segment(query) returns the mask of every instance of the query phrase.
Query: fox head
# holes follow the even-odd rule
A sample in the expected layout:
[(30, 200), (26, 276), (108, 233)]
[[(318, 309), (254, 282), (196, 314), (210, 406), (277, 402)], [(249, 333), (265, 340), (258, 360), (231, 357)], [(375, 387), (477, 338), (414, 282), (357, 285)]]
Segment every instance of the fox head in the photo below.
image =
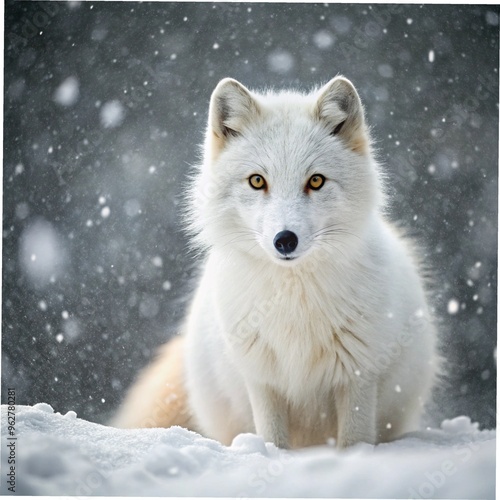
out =
[(357, 92), (349, 80), (339, 76), (309, 95), (290, 92), (255, 94), (234, 79), (224, 79), (218, 84), (211, 97), (203, 163), (195, 176), (190, 198), (189, 215), (190, 227), (203, 247), (233, 249), (288, 266), (297, 265), (318, 250), (338, 249), (339, 255), (349, 251), (348, 246), (356, 244), (368, 220), (381, 204), (382, 192), (377, 166), (372, 156), (368, 131), (365, 124), (363, 107)]

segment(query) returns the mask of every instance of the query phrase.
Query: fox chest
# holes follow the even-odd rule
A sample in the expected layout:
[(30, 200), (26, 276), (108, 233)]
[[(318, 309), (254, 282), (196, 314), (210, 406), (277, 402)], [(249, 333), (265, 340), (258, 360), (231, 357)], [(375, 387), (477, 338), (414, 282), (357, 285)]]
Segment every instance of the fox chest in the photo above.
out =
[(331, 390), (332, 386), (347, 384), (358, 371), (367, 356), (362, 329), (353, 318), (338, 311), (332, 297), (325, 297), (320, 305), (310, 299), (303, 288), (295, 287), (283, 293), (275, 290), (263, 291), (255, 301), (243, 294), (233, 297), (230, 307), (224, 307), (220, 314), (222, 330), (239, 370), (243, 371), (244, 376), (275, 387), (292, 399), (301, 401), (310, 396), (311, 386), (317, 393)]

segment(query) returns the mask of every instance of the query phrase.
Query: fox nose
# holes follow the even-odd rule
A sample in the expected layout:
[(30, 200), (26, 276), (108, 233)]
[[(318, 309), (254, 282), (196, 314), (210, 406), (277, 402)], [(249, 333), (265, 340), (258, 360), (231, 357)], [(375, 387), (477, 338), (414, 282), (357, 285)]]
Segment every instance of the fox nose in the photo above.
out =
[(293, 253), (296, 248), (298, 244), (298, 239), (297, 235), (293, 232), (288, 230), (284, 230), (276, 234), (273, 242), (276, 249), (283, 255), (287, 255)]

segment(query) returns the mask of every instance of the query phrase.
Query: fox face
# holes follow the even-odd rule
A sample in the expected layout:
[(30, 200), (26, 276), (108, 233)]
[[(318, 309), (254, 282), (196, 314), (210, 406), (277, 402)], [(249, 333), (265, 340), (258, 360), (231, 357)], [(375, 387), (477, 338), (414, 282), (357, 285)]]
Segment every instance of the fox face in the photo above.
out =
[(344, 78), (338, 76), (318, 91), (308, 95), (289, 93), (260, 95), (252, 93), (235, 80), (225, 79), (219, 83), (211, 98), (204, 162), (199, 171), (191, 199), (193, 213), (190, 221), (199, 221), (195, 231), (205, 246), (216, 247), (220, 245), (235, 248), (286, 266), (294, 266), (316, 251), (336, 248), (340, 256), (353, 243), (380, 201), (381, 189), (376, 165), (370, 154), (370, 143), (360, 99), (352, 84)]

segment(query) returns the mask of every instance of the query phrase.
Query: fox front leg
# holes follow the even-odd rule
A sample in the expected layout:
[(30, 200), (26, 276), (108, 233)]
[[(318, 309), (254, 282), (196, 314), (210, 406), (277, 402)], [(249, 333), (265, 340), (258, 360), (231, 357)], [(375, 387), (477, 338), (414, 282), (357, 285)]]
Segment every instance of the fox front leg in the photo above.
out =
[(338, 418), (338, 423), (337, 446), (340, 448), (345, 448), (360, 442), (365, 442), (371, 444), (376, 444), (377, 431), (376, 428), (377, 424), (376, 417), (377, 393), (375, 384), (364, 384), (360, 386), (354, 384), (340, 388), (336, 396), (336, 407)]
[(248, 386), (249, 397), (252, 409), (256, 434), (261, 435), (266, 442), (271, 442), (280, 448), (286, 449), (289, 448), (288, 416), (288, 408), (285, 399), (281, 396), (272, 388), (267, 385), (261, 384), (253, 384)]

